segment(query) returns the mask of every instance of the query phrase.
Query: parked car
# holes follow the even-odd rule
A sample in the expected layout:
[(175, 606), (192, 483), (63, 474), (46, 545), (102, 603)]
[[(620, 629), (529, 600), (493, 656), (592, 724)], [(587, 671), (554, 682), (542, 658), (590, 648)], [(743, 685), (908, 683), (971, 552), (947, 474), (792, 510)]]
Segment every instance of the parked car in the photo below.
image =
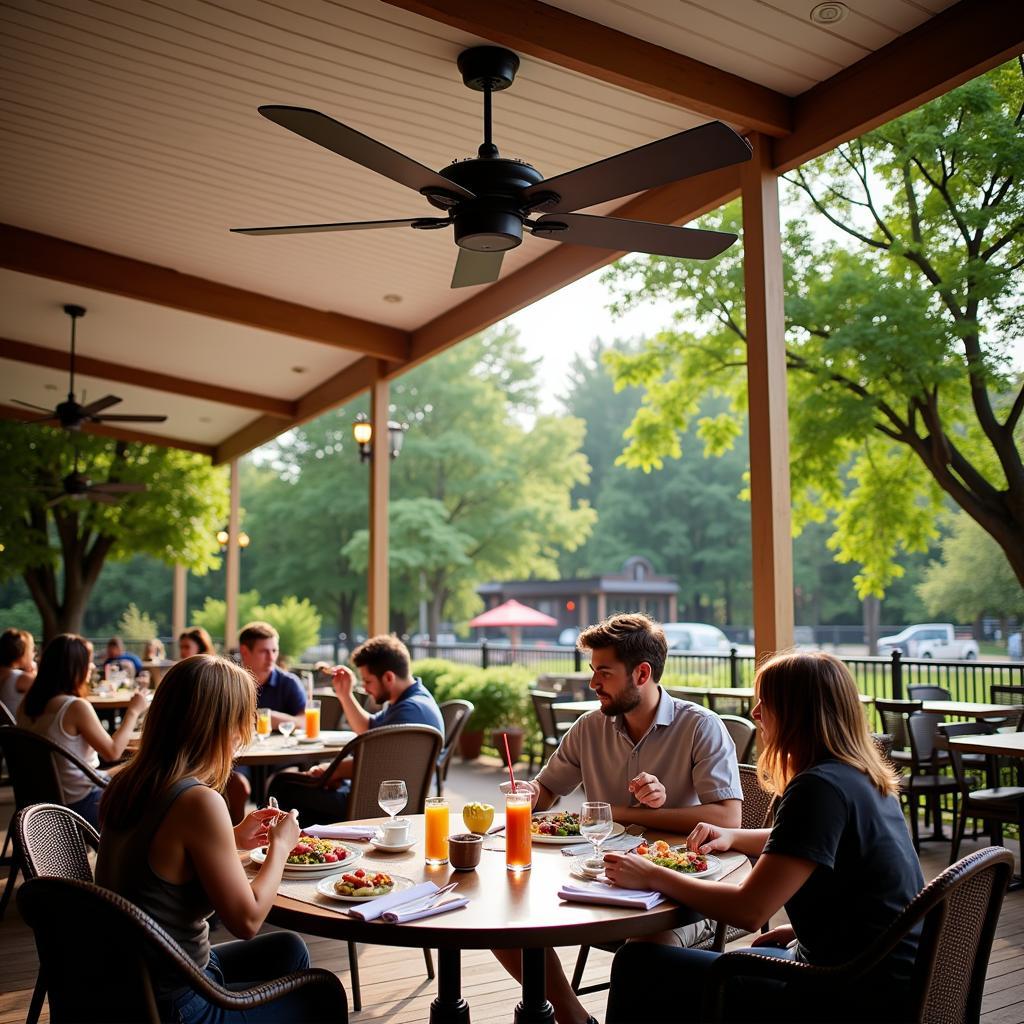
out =
[(567, 627), (560, 632), (557, 641), (558, 646), (575, 647), (577, 639), (581, 630), (577, 627)]
[(752, 645), (732, 644), (722, 630), (710, 624), (687, 622), (671, 622), (661, 624), (667, 639), (670, 652), (680, 654), (705, 654), (728, 655), (732, 647), (736, 647), (738, 656), (752, 656), (754, 652)]
[(903, 656), (910, 658), (945, 660), (975, 660), (979, 653), (978, 643), (969, 637), (957, 637), (953, 623), (925, 623), (910, 625), (897, 634), (880, 638), (878, 648), (880, 655), (890, 655), (895, 650), (900, 650)]

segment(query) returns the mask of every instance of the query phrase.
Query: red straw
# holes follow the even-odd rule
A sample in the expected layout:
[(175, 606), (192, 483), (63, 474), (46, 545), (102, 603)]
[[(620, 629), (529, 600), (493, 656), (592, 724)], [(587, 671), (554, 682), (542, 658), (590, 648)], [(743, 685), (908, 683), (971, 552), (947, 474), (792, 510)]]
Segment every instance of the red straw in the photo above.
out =
[(513, 795), (516, 791), (516, 785), (511, 758), (507, 733), (502, 733), (505, 748), (507, 764), (510, 776), (510, 779)]

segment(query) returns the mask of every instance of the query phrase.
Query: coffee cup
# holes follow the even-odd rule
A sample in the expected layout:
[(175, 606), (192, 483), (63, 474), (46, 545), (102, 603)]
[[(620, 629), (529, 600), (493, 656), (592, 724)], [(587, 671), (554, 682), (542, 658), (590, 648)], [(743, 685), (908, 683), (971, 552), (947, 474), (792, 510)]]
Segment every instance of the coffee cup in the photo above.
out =
[(409, 834), (410, 822), (406, 819), (395, 819), (382, 825), (381, 830), (383, 842), (387, 845), (394, 846), (406, 844), (409, 840)]
[(449, 860), (451, 867), (457, 870), (467, 871), (475, 869), (479, 864), (481, 856), (483, 838), (480, 834), (467, 833), (449, 836)]

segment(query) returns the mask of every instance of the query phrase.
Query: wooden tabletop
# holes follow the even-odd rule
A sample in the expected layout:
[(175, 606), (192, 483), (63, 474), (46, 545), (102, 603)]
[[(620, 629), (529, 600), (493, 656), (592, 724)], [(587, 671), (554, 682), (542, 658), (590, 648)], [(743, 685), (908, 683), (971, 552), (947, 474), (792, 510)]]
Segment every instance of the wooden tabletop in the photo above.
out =
[(135, 692), (133, 689), (122, 689), (111, 695), (105, 695), (91, 694), (86, 697), (89, 703), (93, 705), (96, 710), (117, 710), (127, 708)]
[(950, 701), (923, 701), (922, 711), (926, 713), (961, 717), (971, 717), (979, 719), (992, 718), (1006, 718), (1015, 715), (1019, 709), (1011, 705), (1002, 705), (972, 702)]
[(964, 752), (970, 752), (1001, 756), (1024, 757), (1024, 733), (1016, 732), (1012, 733), (1002, 733), (974, 736), (962, 736), (952, 737), (947, 740), (948, 745)]
[[(365, 851), (357, 866), (402, 875), (416, 883), (431, 879), (440, 887), (456, 880), (459, 884), (452, 895), (467, 896), (471, 901), (465, 908), (420, 921), (397, 924), (359, 921), (342, 912), (349, 905), (337, 901), (330, 909), (278, 895), (268, 918), (272, 923), (306, 933), (335, 938), (398, 946), (449, 949), (531, 948), (586, 944), (626, 939), (684, 925), (704, 916), (669, 900), (648, 912), (600, 905), (562, 902), (556, 895), (561, 885), (570, 879), (571, 860), (562, 855), (558, 846), (533, 845), (531, 870), (520, 875), (509, 874), (506, 868), (502, 836), (486, 837), (479, 867), (471, 871), (456, 871), (447, 866), (431, 869), (424, 864), (422, 815), (404, 815), (411, 820), (415, 846), (404, 854), (384, 854), (362, 844), (349, 844)], [(734, 881), (749, 869), (747, 858), (739, 853), (719, 854)], [(452, 809), (451, 834), (465, 832), (460, 812)], [(650, 832), (647, 837), (682, 842), (682, 837)], [(373, 824), (386, 819), (373, 819), (352, 824)]]
[(355, 732), (345, 731), (324, 731), (321, 735), (325, 742), (317, 744), (297, 743), (294, 736), (287, 739), (279, 734), (272, 734), (261, 742), (255, 741), (238, 754), (235, 760), (237, 764), (252, 766), (279, 766), (299, 764), (311, 764), (332, 760), (355, 736)]

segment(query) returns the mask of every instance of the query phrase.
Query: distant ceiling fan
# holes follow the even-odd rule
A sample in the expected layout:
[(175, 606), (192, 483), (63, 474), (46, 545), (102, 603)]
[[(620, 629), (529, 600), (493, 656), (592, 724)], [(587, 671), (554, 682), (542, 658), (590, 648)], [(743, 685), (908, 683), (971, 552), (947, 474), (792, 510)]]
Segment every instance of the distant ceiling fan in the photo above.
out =
[(166, 415), (135, 415), (125, 414), (99, 415), (106, 409), (123, 401), (118, 396), (109, 395), (84, 406), (75, 400), (74, 390), (76, 327), (77, 319), (85, 315), (86, 309), (81, 306), (69, 304), (63, 306), (63, 310), (71, 319), (70, 359), (69, 363), (70, 379), (67, 400), (58, 404), (53, 410), (17, 399), (12, 399), (13, 403), (47, 414), (29, 422), (41, 423), (53, 420), (66, 430), (78, 431), (83, 423), (130, 422), (145, 422), (158, 423), (167, 421)]
[(424, 231), (452, 226), (459, 251), (451, 286), (455, 288), (488, 283), (498, 279), (504, 252), (521, 244), (524, 228), (541, 238), (614, 250), (699, 259), (715, 257), (735, 241), (735, 234), (570, 212), (750, 159), (751, 148), (747, 141), (722, 122), (715, 121), (548, 179), (524, 161), (502, 158), (492, 141), (491, 94), (510, 87), (520, 64), (516, 54), (502, 47), (478, 46), (461, 52), (457, 62), (466, 87), (484, 93), (484, 139), (475, 158), (460, 159), (437, 172), (314, 109), (269, 104), (259, 107), (260, 114), (302, 137), (419, 192), (432, 206), (447, 212), (447, 216), (390, 220), (230, 229), (241, 234), (267, 235), (405, 227)]
[(73, 448), (73, 469), (59, 481), (59, 487), (56, 480), (49, 484), (36, 484), (23, 488), (28, 491), (39, 492), (46, 496), (45, 507), (51, 508), (67, 500), (78, 502), (88, 501), (111, 505), (118, 504), (126, 495), (148, 491), (148, 487), (145, 483), (132, 482), (108, 481), (93, 483), (87, 472), (79, 469), (77, 443)]

